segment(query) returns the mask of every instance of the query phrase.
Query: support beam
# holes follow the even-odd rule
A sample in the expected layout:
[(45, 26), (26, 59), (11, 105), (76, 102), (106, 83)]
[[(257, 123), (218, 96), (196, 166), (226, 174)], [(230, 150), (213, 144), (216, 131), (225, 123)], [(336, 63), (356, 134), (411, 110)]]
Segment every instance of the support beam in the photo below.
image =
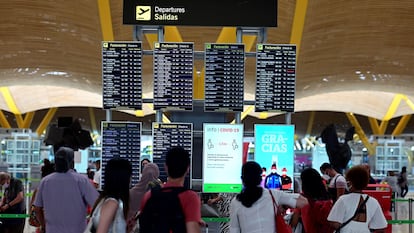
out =
[(18, 128), (23, 128), (23, 119), (21, 114), (14, 114)]
[(30, 128), (32, 122), (35, 114), (35, 112), (29, 112), (25, 114), (22, 128), (28, 128), (26, 129)]
[[(247, 118), (247, 115), (253, 111), (255, 106), (251, 105), (249, 106), (248, 106), (246, 110), (241, 113), (240, 120), (242, 121), (246, 116)], [(236, 120), (234, 120), (229, 123), (234, 124), (236, 123)]]
[(90, 107), (88, 109), (90, 120), (91, 128), (92, 132), (98, 132), (97, 126), (96, 123), (96, 118), (94, 110), (94, 108)]
[(314, 122), (315, 114), (315, 113), (313, 110), (310, 114), (308, 122), (307, 130), (306, 131), (306, 135), (311, 135), (312, 131), (312, 127)]
[(296, 44), (297, 48), (296, 55), (297, 59), (299, 57), (300, 47), (301, 47), (301, 43), (305, 21), (308, 3), (308, 0), (297, 0), (296, 3), (295, 12), (292, 27), (291, 33), (290, 44)]
[(164, 38), (166, 42), (183, 42), (182, 36), (181, 35), (176, 26), (165, 26), (164, 31), (165, 29), (165, 38)]
[(21, 114), (17, 106), (16, 105), (14, 100), (12, 96), (8, 87), (0, 87), (0, 91), (2, 94), (7, 105), (8, 105), (10, 112), (14, 113), (15, 114)]
[(403, 132), (411, 118), (412, 115), (405, 115), (403, 116), (402, 116), (397, 125), (394, 129), (392, 133), (393, 137), (394, 136), (400, 135)]
[(100, 20), (101, 25), (102, 37), (104, 41), (113, 41), (114, 39), (113, 27), (111, 15), (110, 2), (109, 0), (97, 0), (99, 12)]
[(355, 128), (355, 132), (357, 133), (360, 138), (362, 142), (368, 150), (370, 156), (375, 154), (375, 148), (372, 146), (363, 130), (353, 113), (346, 113), (346, 115), (348, 119)]
[(36, 130), (36, 133), (39, 135), (41, 135), (49, 124), (52, 119), (57, 111), (58, 108), (50, 108), (41, 122)]
[(368, 117), (369, 123), (371, 127), (371, 129), (373, 133), (373, 134), (380, 135), (380, 129), (378, 124), (377, 119), (370, 117)]
[(11, 128), (11, 126), (8, 121), (3, 112), (3, 111), (0, 110), (0, 123), (3, 128)]

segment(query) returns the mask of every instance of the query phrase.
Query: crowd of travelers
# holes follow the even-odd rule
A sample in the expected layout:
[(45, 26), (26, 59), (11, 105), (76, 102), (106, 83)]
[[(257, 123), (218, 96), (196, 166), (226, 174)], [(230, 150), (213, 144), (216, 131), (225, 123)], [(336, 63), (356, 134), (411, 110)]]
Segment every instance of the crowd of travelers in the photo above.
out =
[[(186, 188), (185, 183), (190, 167), (190, 155), (184, 148), (176, 147), (169, 149), (165, 156), (165, 168), (169, 177), (164, 183), (159, 179), (160, 173), (159, 167), (148, 160), (141, 163), (140, 181), (131, 188), (132, 165), (127, 159), (114, 158), (107, 161), (104, 171), (104, 181), (102, 185), (100, 161), (96, 165), (96, 171), (91, 174), (89, 168), (87, 176), (74, 171), (74, 150), (67, 147), (61, 147), (55, 153), (53, 163), (45, 159), (42, 169), (42, 178), (39, 185), (35, 190), (30, 205), (30, 224), (37, 227), (36, 233), (145, 233), (149, 232), (200, 233), (207, 224), (202, 220), (201, 209), (202, 203), (199, 193)], [(263, 186), (263, 168), (255, 161), (247, 161), (241, 168), (242, 191), (237, 194), (228, 195), (224, 193), (216, 195), (206, 202), (210, 205), (223, 203), (220, 215), (229, 218), (220, 227), (220, 233), (255, 232), (259, 233), (302, 232), (310, 233), (331, 232), (384, 233), (387, 227), (387, 222), (378, 201), (363, 192), (373, 180), (366, 165), (352, 166), (344, 175), (337, 171), (328, 163), (321, 164), (320, 171), (312, 168), (306, 168), (300, 173), (301, 193), (286, 192), (281, 189), (268, 189)], [(26, 214), (26, 208), (23, 183), (6, 172), (0, 172), (0, 184), (5, 192), (0, 203), (0, 213)], [(399, 196), (404, 197), (408, 189), (406, 168), (404, 167), (397, 178), (392, 172), (385, 179)], [(25, 218), (1, 218), (0, 233), (23, 233), (25, 225)], [(280, 221), (279, 216), (290, 216)]]

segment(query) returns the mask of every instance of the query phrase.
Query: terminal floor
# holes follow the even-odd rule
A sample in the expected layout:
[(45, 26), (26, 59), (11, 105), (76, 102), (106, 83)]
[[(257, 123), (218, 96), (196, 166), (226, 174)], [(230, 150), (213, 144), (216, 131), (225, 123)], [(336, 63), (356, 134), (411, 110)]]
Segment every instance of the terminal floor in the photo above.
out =
[[(392, 215), (393, 220), (397, 219), (398, 220), (408, 220), (409, 218), (409, 203), (408, 201), (406, 202), (397, 202), (397, 207), (396, 205), (397, 213), (393, 212)], [(414, 233), (414, 224), (411, 224), (412, 231), (412, 232), (409, 231), (409, 226), (410, 224), (393, 224), (392, 227), (392, 233), (410, 233)], [(208, 223), (208, 232), (207, 229), (203, 229), (202, 232), (215, 233), (219, 233), (219, 223), (211, 222), (213, 223)], [(24, 232), (25, 233), (35, 233), (35, 228), (31, 227), (30, 225), (26, 224), (26, 228)], [(410, 198), (414, 199), (414, 192), (410, 190), (408, 194), (405, 198), (405, 199), (409, 199)], [(412, 210), (414, 211), (414, 206), (412, 206)]]

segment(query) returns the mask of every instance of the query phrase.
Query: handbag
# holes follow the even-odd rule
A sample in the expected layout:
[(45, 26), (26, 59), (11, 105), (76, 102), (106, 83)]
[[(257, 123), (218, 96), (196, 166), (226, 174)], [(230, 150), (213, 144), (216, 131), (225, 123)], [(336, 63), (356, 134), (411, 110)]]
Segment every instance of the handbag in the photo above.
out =
[(220, 214), (218, 210), (212, 206), (206, 203), (203, 203), (201, 207), (201, 216), (204, 217), (220, 217)]
[(284, 219), (283, 215), (278, 211), (277, 210), (277, 205), (275, 201), (274, 197), (270, 189), (268, 189), (272, 199), (275, 216), (275, 222), (276, 232), (279, 233), (292, 233), (292, 228), (288, 225)]
[(36, 227), (40, 227), (41, 225), (36, 216), (35, 209), (34, 205), (32, 205), (30, 211), (30, 213), (28, 221), (30, 226)]

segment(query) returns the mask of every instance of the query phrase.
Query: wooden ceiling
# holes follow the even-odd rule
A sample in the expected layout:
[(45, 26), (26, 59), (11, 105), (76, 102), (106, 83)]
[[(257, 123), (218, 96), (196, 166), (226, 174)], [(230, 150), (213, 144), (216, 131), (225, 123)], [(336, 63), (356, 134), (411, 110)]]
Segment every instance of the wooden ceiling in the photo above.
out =
[[(292, 43), (294, 20), (301, 17), (296, 9), (296, 4), (301, 4), (304, 20), (302, 35), (296, 38), (299, 48), (297, 71), (295, 111), (324, 111), (349, 112), (378, 119), (393, 118), (414, 113), (414, 0), (401, 0), (397, 2), (381, 0), (358, 1), (354, 0), (341, 1), (321, 0), (278, 0), (278, 28), (268, 28), (266, 43), (287, 44)], [(0, 110), (21, 114), (53, 107), (102, 107), (101, 51), (102, 31), (104, 27), (112, 29), (115, 41), (133, 41), (133, 26), (122, 24), (122, 0), (109, 0), (111, 26), (101, 20), (99, 6), (104, 0), (78, 0), (73, 1), (55, 0), (41, 1), (15, 0), (0, 2), (0, 86), (3, 96), (0, 100)], [(204, 43), (216, 41), (223, 27), (186, 27), (177, 27), (183, 41), (194, 42), (196, 51), (203, 51)], [(254, 100), (255, 82), (255, 64), (253, 58), (248, 58), (246, 63), (245, 92), (245, 100)], [(143, 90), (146, 98), (152, 98), (153, 79), (151, 56), (144, 58)], [(144, 110), (145, 114), (153, 113), (147, 105)], [(202, 62), (196, 61), (196, 67), (201, 70)], [(149, 50), (149, 43), (144, 39), (144, 47)], [(258, 116), (253, 110), (249, 115)], [(11, 105), (8, 96), (13, 100)]]

